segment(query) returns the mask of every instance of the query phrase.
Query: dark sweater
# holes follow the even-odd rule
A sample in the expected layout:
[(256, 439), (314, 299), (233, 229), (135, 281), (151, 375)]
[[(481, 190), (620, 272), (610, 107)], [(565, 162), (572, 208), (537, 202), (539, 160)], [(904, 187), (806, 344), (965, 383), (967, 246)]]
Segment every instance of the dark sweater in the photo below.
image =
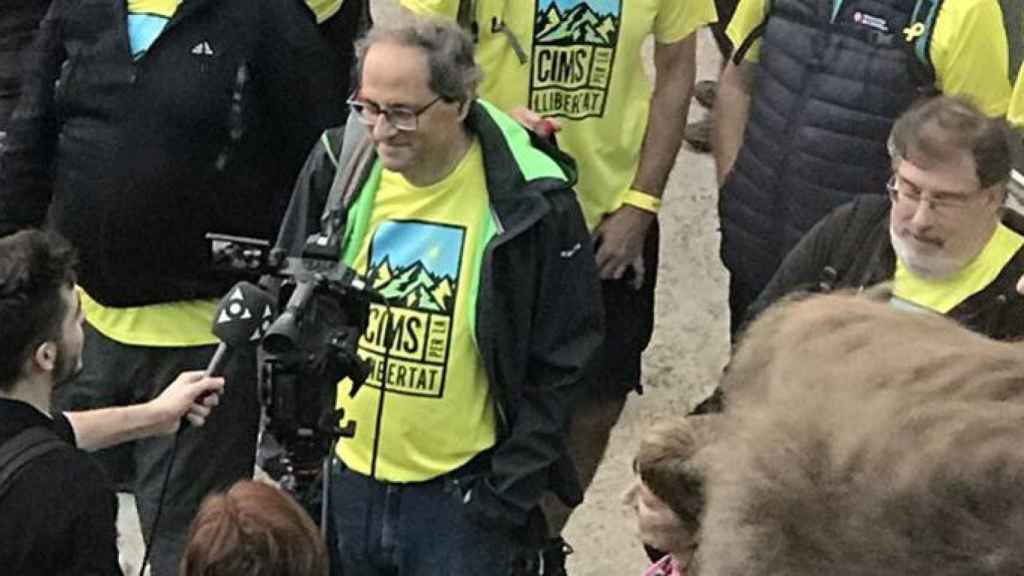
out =
[(85, 576), (121, 574), (116, 545), (116, 527), (117, 505), (114, 493), (104, 473), (89, 456), (75, 448), (74, 434), (66, 417), (58, 414), (52, 420), (28, 404), (0, 398), (0, 446), (27, 428), (38, 426), (51, 430), (69, 445), (32, 460), (19, 474), (0, 504), (0, 573), (22, 576)]

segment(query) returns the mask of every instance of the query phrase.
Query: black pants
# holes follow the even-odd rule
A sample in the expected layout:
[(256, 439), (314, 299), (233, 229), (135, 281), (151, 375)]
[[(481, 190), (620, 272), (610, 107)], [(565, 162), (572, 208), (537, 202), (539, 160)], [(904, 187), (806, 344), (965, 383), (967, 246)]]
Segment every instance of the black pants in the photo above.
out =
[[(142, 440), (96, 453), (104, 465), (120, 481), (131, 475), (121, 464), (127, 461), (134, 465), (134, 488), (143, 533), (151, 550), (153, 576), (175, 576), (178, 572), (178, 562), (186, 541), (189, 526), (203, 497), (210, 491), (228, 487), (237, 480), (252, 477), (259, 412), (256, 394), (256, 369), (254, 352), (240, 352), (233, 355), (224, 371), (225, 391), (213, 413), (203, 428), (187, 428), (181, 433), (156, 536), (150, 534), (158, 506), (161, 489), (174, 440), (173, 436)], [(183, 371), (205, 368), (214, 350), (213, 346), (181, 348), (155, 348), (123, 345), (106, 337), (86, 324), (83, 357), (84, 370), (76, 381), (57, 389), (54, 398), (54, 408), (63, 411), (135, 404), (152, 399)]]
[(622, 399), (631, 391), (642, 392), (641, 378), (642, 356), (651, 339), (654, 326), (655, 302), (655, 291), (659, 261), (660, 225), (656, 219), (647, 232), (642, 254), (644, 261), (645, 274), (642, 286), (638, 289), (633, 286), (634, 277), (630, 274), (620, 280), (602, 280), (602, 291), (606, 320), (605, 339), (593, 373), (591, 394), (604, 399)]

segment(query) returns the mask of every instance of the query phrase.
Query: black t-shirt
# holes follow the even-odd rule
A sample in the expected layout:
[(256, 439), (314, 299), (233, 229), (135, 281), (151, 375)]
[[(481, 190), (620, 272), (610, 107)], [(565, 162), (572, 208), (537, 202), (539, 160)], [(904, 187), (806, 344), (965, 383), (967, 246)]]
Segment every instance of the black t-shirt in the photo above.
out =
[(46, 427), (68, 443), (67, 447), (54, 450), (30, 462), (20, 473), (0, 503), (0, 572), (20, 576), (68, 576), (121, 575), (116, 544), (116, 497), (104, 472), (90, 457), (76, 448), (73, 430), (65, 417), (58, 414), (52, 419), (25, 403), (0, 398), (0, 445), (26, 429), (35, 426)]

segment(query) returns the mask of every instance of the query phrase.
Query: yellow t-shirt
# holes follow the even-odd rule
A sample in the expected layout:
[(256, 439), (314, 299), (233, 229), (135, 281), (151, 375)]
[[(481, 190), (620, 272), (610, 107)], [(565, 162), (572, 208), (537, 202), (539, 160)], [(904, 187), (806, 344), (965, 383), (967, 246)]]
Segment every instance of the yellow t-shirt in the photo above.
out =
[[(493, 446), (496, 440), (495, 409), (485, 369), (474, 336), (476, 296), (484, 247), (494, 233), (480, 144), (476, 142), (450, 176), (430, 187), (416, 187), (396, 173), (384, 170), (370, 179), (370, 188), (379, 176), (368, 228), (351, 263), (390, 303), (390, 309), (378, 304), (371, 305), (369, 325), (359, 343), (359, 354), (373, 366), (369, 378), (353, 398), (348, 397), (351, 384), (346, 380), (339, 385), (338, 403), (360, 427), (354, 438), (339, 441), (336, 452), (346, 466), (358, 472), (388, 482), (423, 482), (460, 467), (480, 452)], [(373, 194), (368, 187), (362, 194)]]
[[(1008, 47), (999, 0), (950, 0), (943, 3), (935, 21), (930, 49), (930, 58), (936, 73), (936, 86), (943, 94), (968, 96), (990, 116), (1003, 116), (1007, 109), (1011, 89), (1008, 77)], [(765, 19), (769, 0), (739, 0), (735, 14), (727, 29), (727, 35), (734, 46), (739, 48)], [(752, 43), (744, 58), (755, 63), (759, 60), (760, 38)]]
[(130, 50), (134, 59), (141, 58), (163, 31), (169, 21), (173, 16), (182, 0), (127, 0), (127, 26)]
[[(605, 214), (621, 206), (621, 198), (633, 183), (639, 162), (640, 150), (646, 131), (652, 89), (642, 59), (642, 45), (651, 34), (658, 43), (670, 44), (683, 40), (700, 27), (717, 19), (712, 0), (475, 0), (475, 20), (479, 33), (477, 60), (484, 72), (480, 95), (506, 112), (524, 105), (546, 116), (559, 118), (565, 128), (557, 136), (559, 145), (577, 160), (580, 174), (576, 188), (588, 227), (594, 228)], [(401, 0), (402, 5), (416, 13), (456, 17), (460, 0)]]
[(1017, 77), (1016, 86), (1012, 97), (1007, 115), (1009, 122), (1013, 124), (1019, 128), (1024, 129), (1024, 67), (1023, 65)]
[(218, 300), (195, 300), (126, 308), (105, 307), (94, 300), (80, 287), (80, 293), (83, 310), (90, 325), (106, 337), (123, 344), (152, 347), (186, 347), (216, 344), (218, 340), (212, 333), (213, 320), (219, 304)]
[(944, 315), (973, 295), (981, 291), (997, 278), (1003, 269), (1024, 245), (1024, 237), (1000, 224), (980, 254), (959, 272), (948, 278), (937, 280), (929, 280), (915, 276), (898, 258), (893, 283), (893, 296)]
[(339, 11), (344, 1), (345, 0), (306, 0), (307, 5), (315, 14), (317, 23), (322, 23)]

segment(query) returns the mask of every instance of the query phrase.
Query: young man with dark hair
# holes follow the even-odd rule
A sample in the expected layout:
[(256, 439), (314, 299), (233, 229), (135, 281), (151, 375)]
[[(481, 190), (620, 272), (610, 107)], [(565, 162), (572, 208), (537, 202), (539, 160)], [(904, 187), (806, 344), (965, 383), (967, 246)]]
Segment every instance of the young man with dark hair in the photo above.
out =
[[(80, 253), (79, 292), (86, 312), (86, 367), (73, 386), (57, 391), (55, 406), (75, 410), (148, 401), (179, 372), (209, 363), (218, 343), (211, 330), (218, 301), (237, 280), (212, 265), (206, 233), (224, 233), (269, 239), (276, 235), (291, 185), (310, 146), (325, 128), (339, 124), (344, 116), (344, 77), (306, 5), (294, 0), (53, 0), (26, 57), (19, 104), (11, 119), (0, 161), (0, 235), (24, 228), (47, 226), (66, 237)], [(99, 456), (134, 491), (143, 527), (153, 525), (158, 508), (166, 530), (152, 544), (153, 576), (174, 576), (188, 525), (205, 493), (252, 475), (259, 418), (255, 353), (245, 351), (228, 360), (222, 372), (236, 385), (204, 429), (185, 434), (178, 445), (164, 504), (159, 504), (166, 463), (173, 444), (167, 439), (149, 439)]]
[(185, 415), (194, 425), (202, 425), (218, 397), (214, 394), (197, 403), (201, 394), (222, 390), (223, 379), (203, 377), (202, 373), (184, 373), (157, 398), (143, 405), (64, 414), (51, 412), (51, 396), (55, 388), (71, 380), (82, 368), (83, 328), (84, 316), (75, 283), (75, 252), (66, 241), (51, 233), (25, 231), (0, 239), (0, 369), (0, 542), (0, 564), (8, 574), (29, 575), (81, 575), (120, 574), (116, 544), (116, 500), (102, 469), (78, 449), (96, 449), (147, 436), (174, 433)]

